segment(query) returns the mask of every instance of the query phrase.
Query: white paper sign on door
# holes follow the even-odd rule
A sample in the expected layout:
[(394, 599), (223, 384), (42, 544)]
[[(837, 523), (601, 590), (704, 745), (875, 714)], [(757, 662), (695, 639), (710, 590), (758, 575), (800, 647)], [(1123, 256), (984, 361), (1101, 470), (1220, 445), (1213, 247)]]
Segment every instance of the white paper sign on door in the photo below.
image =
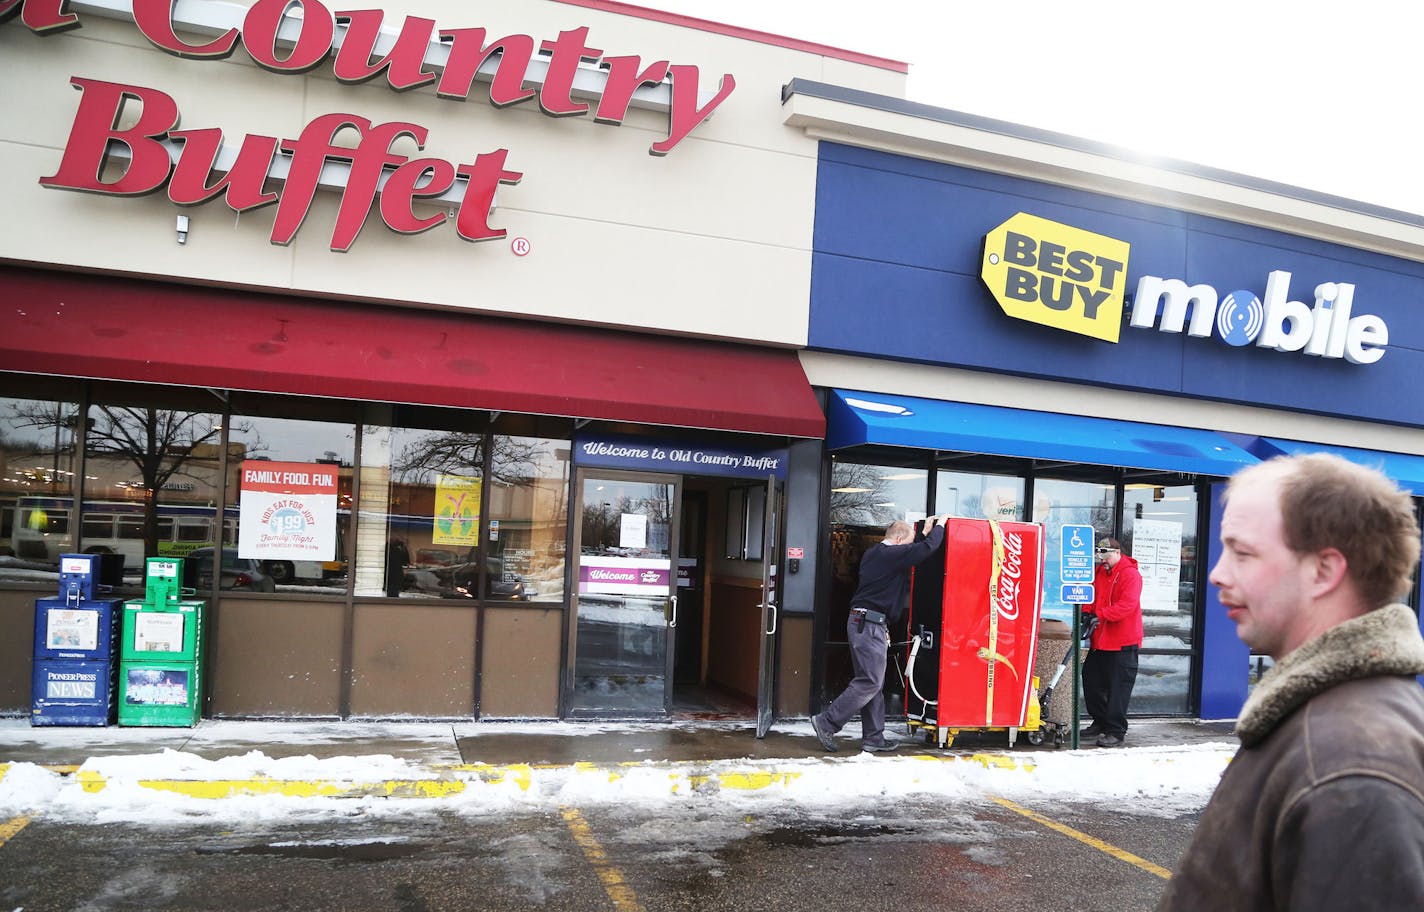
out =
[(1132, 555), (1138, 562), (1143, 582), (1141, 602), (1144, 611), (1175, 612), (1178, 607), (1178, 584), (1181, 570), (1182, 526), (1179, 522), (1156, 520), (1138, 520), (1133, 524)]
[(647, 545), (647, 516), (643, 514), (629, 514), (625, 513), (621, 515), (620, 530), (620, 547), (631, 549), (645, 549)]

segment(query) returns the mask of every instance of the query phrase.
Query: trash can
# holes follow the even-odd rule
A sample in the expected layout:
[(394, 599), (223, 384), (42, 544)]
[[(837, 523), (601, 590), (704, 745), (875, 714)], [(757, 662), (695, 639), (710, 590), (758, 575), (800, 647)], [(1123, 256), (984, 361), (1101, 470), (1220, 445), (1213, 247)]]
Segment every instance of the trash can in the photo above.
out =
[(164, 726), (179, 727), (196, 725), (201, 713), (201, 675), (204, 658), (204, 621), (206, 601), (181, 598), (192, 591), (182, 589), (183, 558), (148, 558), (145, 567), (145, 599), (124, 601), (119, 687), (118, 722), (124, 726)]
[[(1060, 620), (1044, 618), (1039, 626), (1039, 646), (1034, 673), (1044, 688), (1053, 680), (1060, 664), (1067, 654), (1072, 636), (1071, 625)], [(1044, 721), (1066, 725), (1071, 721), (1072, 705), (1071, 664), (1055, 687), (1045, 710)]]
[(119, 633), (118, 600), (99, 597), (111, 588), (100, 581), (107, 577), (103, 565), (108, 556), (91, 554), (60, 556), (59, 596), (36, 599), (32, 676), (31, 725), (105, 726), (114, 721), (116, 705), (117, 638)]

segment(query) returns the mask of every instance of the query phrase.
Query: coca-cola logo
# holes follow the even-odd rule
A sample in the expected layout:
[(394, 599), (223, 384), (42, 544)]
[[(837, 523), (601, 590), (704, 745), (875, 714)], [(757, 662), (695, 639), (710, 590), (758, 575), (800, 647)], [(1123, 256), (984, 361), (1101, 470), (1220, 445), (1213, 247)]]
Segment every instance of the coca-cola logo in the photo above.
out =
[(997, 591), (995, 595), (996, 608), (1000, 617), (1011, 621), (1017, 618), (1019, 610), (1018, 602), (1021, 584), (1023, 556), (1023, 540), (1021, 534), (1005, 533), (1003, 537), (1004, 557), (999, 574)]

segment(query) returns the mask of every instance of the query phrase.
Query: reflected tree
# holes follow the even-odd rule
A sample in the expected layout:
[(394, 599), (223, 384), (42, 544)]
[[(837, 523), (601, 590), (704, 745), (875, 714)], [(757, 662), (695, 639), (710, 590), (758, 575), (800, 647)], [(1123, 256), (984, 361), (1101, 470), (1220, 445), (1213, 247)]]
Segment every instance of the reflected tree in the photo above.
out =
[[(434, 484), (439, 474), (477, 476), (482, 472), (485, 435), (473, 432), (433, 432), (405, 444), (392, 460), (392, 476), (407, 484)], [(547, 441), (497, 436), (493, 439), (492, 480), (515, 485), (534, 475), (542, 459), (547, 456)]]
[[(195, 448), (206, 443), (219, 443), (222, 433), (219, 415), (206, 412), (137, 406), (95, 405), (83, 433), (86, 458), (111, 459), (132, 466), (142, 486), (144, 513), (143, 527), (145, 554), (158, 554), (158, 495), (173, 477), (182, 473), (186, 464), (193, 458)], [(78, 422), (76, 411), (56, 410), (51, 403), (33, 402), (14, 406), (14, 426), (61, 432), (62, 427), (73, 431)], [(251, 427), (235, 426), (232, 433), (252, 433)], [(248, 448), (249, 452), (260, 451), (263, 447), (259, 442)]]
[(839, 462), (833, 464), (830, 507), (831, 522), (848, 525), (886, 525), (892, 518), (882, 520), (884, 511), (876, 505), (885, 501), (887, 496), (886, 484), (877, 466)]

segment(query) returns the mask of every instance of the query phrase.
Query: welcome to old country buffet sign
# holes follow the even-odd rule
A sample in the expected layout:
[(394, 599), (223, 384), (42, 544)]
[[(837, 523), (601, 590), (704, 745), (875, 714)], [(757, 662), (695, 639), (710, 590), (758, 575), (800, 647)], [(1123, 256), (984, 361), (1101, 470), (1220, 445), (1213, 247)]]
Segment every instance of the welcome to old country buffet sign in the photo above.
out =
[[(699, 97), (699, 68), (659, 59), (644, 65), (639, 56), (603, 56), (603, 50), (588, 45), (588, 27), (565, 30), (551, 40), (516, 33), (494, 38), (478, 27), (437, 28), (435, 21), (408, 15), (397, 30), (382, 27), (385, 14), (379, 9), (333, 11), (318, 0), (258, 0), (249, 7), (197, 0), (0, 0), (0, 22), (13, 17), (41, 37), (81, 26), (88, 15), (129, 20), (155, 46), (187, 61), (223, 60), (241, 48), (253, 62), (276, 75), (297, 75), (328, 64), (337, 80), (352, 85), (380, 79), (394, 92), (426, 88), (446, 100), (464, 101), (478, 94), (498, 109), (536, 99), (544, 113), (556, 117), (592, 114), (597, 122), (620, 125), (631, 106), (667, 110), (668, 134), (650, 147), (651, 155), (666, 155), (723, 102), (736, 87), (732, 74), (725, 74), (715, 95)], [(328, 165), (346, 171), (337, 184), (342, 196), (330, 244), (334, 251), (348, 251), (374, 205), (389, 229), (415, 234), (445, 223), (445, 211), (420, 216), (412, 206), (424, 200), (454, 209), (455, 231), (470, 242), (499, 238), (507, 233), (489, 224), (496, 188), (519, 183), (524, 172), (510, 168), (508, 148), (479, 153), (469, 163), (403, 155), (394, 148), (401, 143), (423, 150), (430, 131), (405, 120), (378, 124), (356, 113), (326, 113), (311, 120), (294, 139), (247, 134), (232, 154), (219, 128), (177, 129), (181, 113), (174, 97), (159, 89), (74, 75), (69, 82), (82, 94), (58, 171), (39, 180), (45, 187), (130, 197), (165, 190), (174, 204), (193, 205), (219, 197), (237, 213), (277, 203), (271, 243), (286, 246), (301, 227)], [(140, 104), (142, 113), (125, 119), (126, 106)]]

